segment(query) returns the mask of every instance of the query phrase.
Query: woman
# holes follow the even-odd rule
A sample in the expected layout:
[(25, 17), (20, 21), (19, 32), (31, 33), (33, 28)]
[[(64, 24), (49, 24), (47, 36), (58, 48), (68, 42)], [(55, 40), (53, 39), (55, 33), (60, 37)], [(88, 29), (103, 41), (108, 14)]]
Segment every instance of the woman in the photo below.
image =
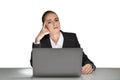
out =
[[(41, 30), (35, 39), (35, 43), (33, 43), (33, 48), (80, 48), (80, 45), (78, 41), (75, 33), (67, 33), (60, 30), (60, 23), (59, 18), (55, 12), (51, 11), (47, 11), (43, 14), (42, 18), (43, 26)], [(95, 69), (96, 68), (94, 64), (91, 60), (88, 59), (87, 54), (86, 56), (84, 52), (83, 51), (83, 55), (82, 68), (82, 74), (87, 74), (92, 73)], [(32, 64), (32, 57), (31, 59), (31, 66)]]

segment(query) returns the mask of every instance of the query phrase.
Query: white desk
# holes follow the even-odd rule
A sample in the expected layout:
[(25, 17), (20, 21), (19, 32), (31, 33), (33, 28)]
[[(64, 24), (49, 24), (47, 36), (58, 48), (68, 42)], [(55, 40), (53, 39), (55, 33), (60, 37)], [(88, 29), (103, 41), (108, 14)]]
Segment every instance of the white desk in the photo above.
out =
[(32, 68), (0, 68), (0, 80), (120, 80), (120, 68), (97, 68), (92, 74), (86, 75), (81, 75), (81, 77), (71, 77), (63, 78), (61, 77), (57, 78), (51, 77), (53, 78), (45, 77), (47, 78), (43, 77), (42, 78), (38, 77), (32, 77)]

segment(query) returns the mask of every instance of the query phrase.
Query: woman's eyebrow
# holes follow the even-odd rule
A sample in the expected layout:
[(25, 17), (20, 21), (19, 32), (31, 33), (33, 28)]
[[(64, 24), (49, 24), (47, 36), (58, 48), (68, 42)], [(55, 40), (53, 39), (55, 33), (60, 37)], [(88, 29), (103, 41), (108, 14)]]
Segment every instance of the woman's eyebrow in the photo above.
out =
[(59, 19), (57, 16), (55, 19)]
[(46, 21), (51, 21), (51, 19), (50, 19)]
[[(52, 21), (52, 19), (48, 19), (47, 21)], [(57, 17), (55, 18), (53, 19), (60, 19)]]

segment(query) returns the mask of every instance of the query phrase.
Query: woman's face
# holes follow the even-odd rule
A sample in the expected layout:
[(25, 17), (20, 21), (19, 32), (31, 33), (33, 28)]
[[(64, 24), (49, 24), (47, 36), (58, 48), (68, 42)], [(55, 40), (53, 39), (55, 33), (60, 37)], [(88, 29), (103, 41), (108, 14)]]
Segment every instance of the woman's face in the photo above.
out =
[(51, 34), (54, 34), (60, 32), (60, 23), (59, 19), (57, 15), (53, 13), (48, 13), (45, 17), (45, 19), (44, 23), (45, 23), (48, 30)]

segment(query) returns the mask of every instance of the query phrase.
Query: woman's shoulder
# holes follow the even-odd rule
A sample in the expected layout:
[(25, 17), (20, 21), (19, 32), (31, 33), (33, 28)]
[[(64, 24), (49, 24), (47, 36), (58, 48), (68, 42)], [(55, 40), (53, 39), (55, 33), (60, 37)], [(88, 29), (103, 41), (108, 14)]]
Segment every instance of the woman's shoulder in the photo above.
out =
[(76, 33), (70, 32), (65, 32), (61, 31), (63, 35), (68, 36), (76, 36)]

